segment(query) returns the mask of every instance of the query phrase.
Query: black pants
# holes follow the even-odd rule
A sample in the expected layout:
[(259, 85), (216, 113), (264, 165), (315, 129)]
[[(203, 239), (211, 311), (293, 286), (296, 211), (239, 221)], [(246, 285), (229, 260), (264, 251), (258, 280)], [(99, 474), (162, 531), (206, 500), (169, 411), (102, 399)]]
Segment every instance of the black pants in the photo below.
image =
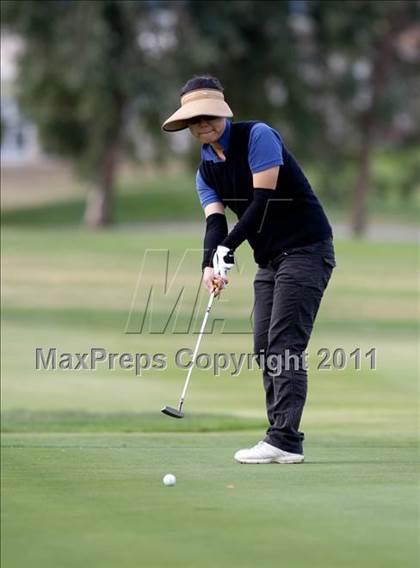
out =
[(303, 453), (302, 447), (304, 436), (299, 427), (307, 393), (307, 377), (305, 353), (322, 297), (336, 263), (332, 238), (303, 247), (288, 249), (280, 254), (266, 266), (258, 268), (254, 283), (255, 294), (254, 317), (254, 350), (263, 373), (267, 412), (269, 424), (265, 441), (281, 449), (295, 453)]

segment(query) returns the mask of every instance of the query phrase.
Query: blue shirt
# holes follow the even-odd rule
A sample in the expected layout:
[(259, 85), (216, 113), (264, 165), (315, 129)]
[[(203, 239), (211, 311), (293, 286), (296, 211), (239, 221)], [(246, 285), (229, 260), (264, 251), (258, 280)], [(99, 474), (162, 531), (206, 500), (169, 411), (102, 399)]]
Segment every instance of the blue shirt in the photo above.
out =
[[(261, 122), (254, 125), (250, 132), (248, 148), (248, 164), (253, 174), (260, 172), (273, 167), (283, 165), (283, 144), (280, 134), (275, 130), (266, 124)], [(214, 202), (221, 202), (220, 198), (215, 190), (206, 183), (198, 169), (196, 179), (196, 187), (201, 204), (203, 208)], [(215, 163), (224, 161), (216, 154), (211, 144), (203, 144), (201, 151), (201, 156), (202, 160), (211, 161)], [(218, 140), (225, 153), (228, 149), (230, 139), (231, 121), (226, 120), (226, 124), (223, 134)]]

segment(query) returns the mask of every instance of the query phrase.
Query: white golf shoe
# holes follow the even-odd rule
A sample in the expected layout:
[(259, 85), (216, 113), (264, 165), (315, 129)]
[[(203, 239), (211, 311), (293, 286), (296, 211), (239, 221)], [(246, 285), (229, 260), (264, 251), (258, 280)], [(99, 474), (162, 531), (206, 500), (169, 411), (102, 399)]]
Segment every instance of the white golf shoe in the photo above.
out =
[(256, 464), (259, 463), (263, 464), (276, 463), (286, 464), (295, 463), (302, 463), (304, 460), (304, 455), (287, 452), (263, 441), (261, 441), (251, 448), (243, 449), (236, 452), (234, 456), (235, 460), (241, 463), (252, 463)]

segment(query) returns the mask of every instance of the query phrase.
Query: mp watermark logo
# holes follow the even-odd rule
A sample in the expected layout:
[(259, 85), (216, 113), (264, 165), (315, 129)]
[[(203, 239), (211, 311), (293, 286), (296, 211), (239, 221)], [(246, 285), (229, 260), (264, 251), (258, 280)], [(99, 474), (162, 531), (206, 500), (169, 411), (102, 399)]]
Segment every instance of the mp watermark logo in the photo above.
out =
[[(203, 249), (187, 248), (180, 257), (170, 253), (169, 249), (146, 249), (142, 261), (134, 291), (125, 328), (126, 334), (185, 334), (198, 333), (208, 299), (208, 293), (202, 285), (201, 265), (203, 253)], [(249, 313), (238, 319), (238, 307), (232, 294), (224, 292), (218, 298), (217, 313), (210, 317), (205, 333), (210, 335), (216, 331), (222, 334), (252, 334), (253, 301), (252, 297), (244, 298), (244, 302), (249, 302)], [(248, 276), (255, 272), (255, 264), (240, 261), (236, 254), (234, 273), (235, 280), (249, 282), (247, 289), (252, 291), (253, 285)], [(257, 234), (261, 231), (267, 218), (268, 208), (276, 202), (293, 201), (293, 198), (271, 198), (267, 201)], [(247, 201), (247, 199), (237, 199), (235, 201)]]
[[(202, 249), (185, 249), (181, 257), (170, 253), (169, 249), (147, 249), (144, 254), (135, 287), (124, 331), (128, 334), (195, 334), (199, 331), (210, 293), (203, 287), (201, 273)], [(237, 308), (234, 296), (225, 290), (217, 299), (216, 305), (206, 327), (205, 334), (212, 334), (216, 332), (224, 334), (253, 334), (252, 322), (253, 304), (252, 296), (249, 298), (250, 314), (237, 318)], [(247, 277), (254, 269), (236, 260), (234, 278)]]
[[(233, 377), (238, 377), (242, 372), (263, 369), (274, 378), (281, 378), (283, 371), (309, 369), (309, 356), (308, 352), (296, 353), (286, 349), (280, 354), (267, 354), (262, 351), (258, 353), (217, 352), (209, 353), (202, 351), (193, 360), (193, 351), (189, 348), (180, 348), (173, 354), (162, 352), (123, 353), (111, 352), (101, 347), (93, 347), (82, 353), (75, 353), (60, 351), (55, 347), (42, 348), (38, 347), (35, 351), (35, 370), (61, 371), (88, 371), (107, 370), (112, 371), (121, 370), (134, 372), (135, 376), (141, 376), (146, 372), (165, 371), (168, 367), (185, 370), (193, 366), (201, 370), (210, 371), (216, 377), (220, 377), (223, 371)], [(332, 350), (323, 346), (315, 352), (314, 365), (318, 371), (342, 371), (346, 369), (358, 370), (377, 370), (377, 351), (375, 346), (364, 352), (359, 346), (348, 353), (341, 347)]]

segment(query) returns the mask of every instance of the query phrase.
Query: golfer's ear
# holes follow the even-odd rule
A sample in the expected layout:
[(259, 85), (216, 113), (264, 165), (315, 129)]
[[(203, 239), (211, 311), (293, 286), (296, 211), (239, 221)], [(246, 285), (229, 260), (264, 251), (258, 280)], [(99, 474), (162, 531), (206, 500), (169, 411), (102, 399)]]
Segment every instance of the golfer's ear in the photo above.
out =
[(277, 185), (279, 170), (279, 166), (275, 166), (266, 170), (253, 174), (253, 187), (256, 188), (275, 189)]
[(215, 213), (219, 213), (224, 214), (225, 210), (223, 204), (220, 202), (215, 202), (208, 204), (204, 209), (205, 216), (206, 218), (210, 215)]

